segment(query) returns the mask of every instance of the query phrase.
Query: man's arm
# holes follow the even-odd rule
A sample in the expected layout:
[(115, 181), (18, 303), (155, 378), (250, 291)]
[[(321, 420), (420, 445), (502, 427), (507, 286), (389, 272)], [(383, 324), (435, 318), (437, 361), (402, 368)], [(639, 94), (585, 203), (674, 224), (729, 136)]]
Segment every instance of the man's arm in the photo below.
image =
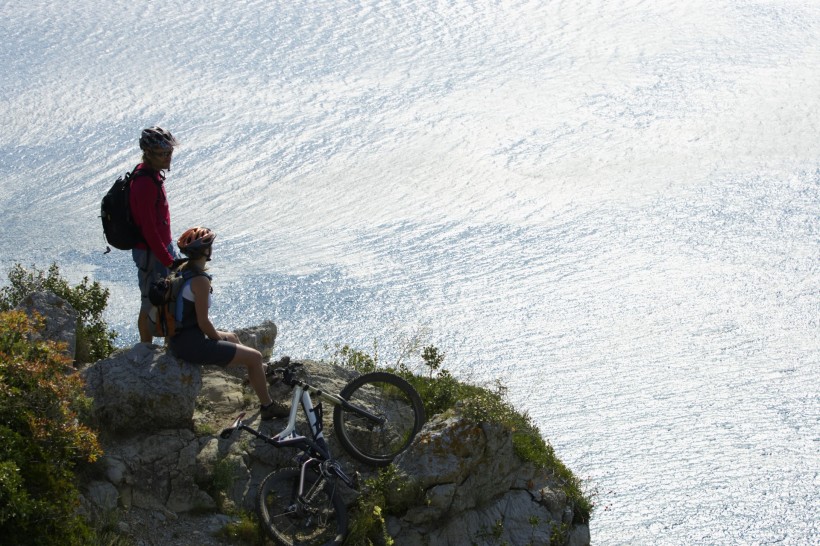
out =
[(150, 250), (166, 267), (170, 267), (174, 260), (163, 241), (162, 231), (166, 229), (165, 224), (167, 217), (160, 218), (157, 208), (157, 203), (160, 198), (161, 187), (148, 176), (142, 176), (138, 175), (132, 182), (130, 198), (131, 209), (135, 224), (139, 227), (146, 244)]

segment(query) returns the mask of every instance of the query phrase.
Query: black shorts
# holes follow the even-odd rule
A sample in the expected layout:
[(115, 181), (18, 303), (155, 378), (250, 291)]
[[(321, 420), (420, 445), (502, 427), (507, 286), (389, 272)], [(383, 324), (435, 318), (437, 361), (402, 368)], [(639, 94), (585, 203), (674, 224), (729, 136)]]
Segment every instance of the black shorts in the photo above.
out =
[(194, 364), (207, 365), (227, 366), (233, 359), (237, 350), (235, 343), (226, 341), (209, 339), (198, 327), (186, 329), (176, 334), (170, 341), (169, 348), (172, 354), (178, 358)]

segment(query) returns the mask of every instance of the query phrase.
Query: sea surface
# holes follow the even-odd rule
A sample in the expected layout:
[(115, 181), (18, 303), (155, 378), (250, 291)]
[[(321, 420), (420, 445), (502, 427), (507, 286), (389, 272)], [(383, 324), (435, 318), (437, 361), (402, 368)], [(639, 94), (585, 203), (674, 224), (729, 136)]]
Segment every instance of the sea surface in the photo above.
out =
[(381, 362), (421, 363), (411, 348), (435, 344), (445, 355), (444, 366), (466, 381), (506, 384), (514, 406), (529, 413), (564, 462), (580, 476), (597, 502), (590, 529), (595, 545), (820, 545), (820, 3), (794, 0), (614, 1), (218, 1), (72, 0), (63, 3), (14, 0), (0, 4), (0, 269), (19, 263), (44, 269), (54, 260), (73, 283), (86, 276), (111, 290), (107, 318), (123, 347), (137, 342), (135, 269), (126, 251), (105, 252), (98, 202), (116, 177), (139, 162), (137, 139), (141, 128), (159, 123), (182, 140), (166, 182), (175, 235), (194, 225), (207, 225), (219, 234), (211, 267), (215, 287), (213, 313), (219, 326), (230, 329), (272, 320), (280, 327), (276, 352), (298, 357), (331, 358), (341, 343), (378, 355)]

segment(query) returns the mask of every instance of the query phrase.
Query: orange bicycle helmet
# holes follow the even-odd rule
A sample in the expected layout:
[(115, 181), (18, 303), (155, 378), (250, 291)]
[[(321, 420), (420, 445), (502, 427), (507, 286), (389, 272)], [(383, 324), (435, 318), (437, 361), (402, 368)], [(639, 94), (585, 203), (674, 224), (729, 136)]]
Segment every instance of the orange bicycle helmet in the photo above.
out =
[(194, 227), (185, 231), (179, 238), (177, 242), (177, 246), (181, 252), (190, 258), (196, 259), (204, 255), (208, 249), (210, 249), (216, 236), (214, 232), (208, 228), (202, 227)]

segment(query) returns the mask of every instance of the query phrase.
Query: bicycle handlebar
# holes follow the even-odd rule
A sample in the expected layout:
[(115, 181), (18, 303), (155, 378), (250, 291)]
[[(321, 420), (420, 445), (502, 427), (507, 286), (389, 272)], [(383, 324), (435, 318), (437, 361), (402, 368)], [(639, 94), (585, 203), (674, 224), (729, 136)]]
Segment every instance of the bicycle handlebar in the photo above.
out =
[(305, 365), (297, 361), (291, 361), (289, 356), (283, 356), (278, 360), (270, 364), (265, 374), (269, 383), (273, 383), (281, 378), (286, 385), (295, 386), (298, 382), (295, 378), (295, 373)]

